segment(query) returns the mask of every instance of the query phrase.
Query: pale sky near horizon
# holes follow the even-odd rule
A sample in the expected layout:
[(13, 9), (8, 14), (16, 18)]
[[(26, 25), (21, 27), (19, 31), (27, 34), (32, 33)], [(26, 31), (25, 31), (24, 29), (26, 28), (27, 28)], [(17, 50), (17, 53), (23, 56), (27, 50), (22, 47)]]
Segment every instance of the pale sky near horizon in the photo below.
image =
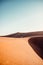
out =
[(26, 32), (39, 31), (43, 31), (43, 0), (0, 0), (0, 35), (4, 35), (18, 32)]

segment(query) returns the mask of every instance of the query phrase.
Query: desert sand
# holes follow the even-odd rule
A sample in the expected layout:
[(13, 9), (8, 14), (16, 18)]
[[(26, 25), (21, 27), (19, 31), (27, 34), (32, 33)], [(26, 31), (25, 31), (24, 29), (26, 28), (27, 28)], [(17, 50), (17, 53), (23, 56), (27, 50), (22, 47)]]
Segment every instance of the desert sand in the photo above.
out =
[(43, 61), (37, 54), (29, 44), (28, 39), (29, 41), (30, 37), (18, 38), (12, 38), (4, 37), (0, 37), (0, 65), (43, 65)]

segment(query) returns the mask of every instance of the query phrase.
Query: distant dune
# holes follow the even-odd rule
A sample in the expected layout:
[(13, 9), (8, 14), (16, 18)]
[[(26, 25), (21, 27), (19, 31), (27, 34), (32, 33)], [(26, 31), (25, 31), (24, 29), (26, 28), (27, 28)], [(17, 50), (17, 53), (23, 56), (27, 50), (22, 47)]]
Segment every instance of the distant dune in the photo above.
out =
[(9, 35), (4, 36), (0, 36), (0, 65), (43, 65), (43, 32), (32, 32), (28, 33), (17, 33)]
[(1, 37), (8, 37), (19, 38), (27, 37), (36, 36), (40, 36), (38, 35), (43, 36), (43, 31), (36, 31), (38, 32), (34, 32), (22, 33), (17, 32), (19, 33), (15, 33), (3, 36)]

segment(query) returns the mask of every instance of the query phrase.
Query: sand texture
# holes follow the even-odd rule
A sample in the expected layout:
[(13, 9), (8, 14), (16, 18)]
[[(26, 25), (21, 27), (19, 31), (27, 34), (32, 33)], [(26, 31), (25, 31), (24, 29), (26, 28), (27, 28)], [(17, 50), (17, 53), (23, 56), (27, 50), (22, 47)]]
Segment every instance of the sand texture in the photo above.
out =
[(30, 42), (29, 41), (30, 37), (18, 38), (14, 38), (4, 37), (0, 37), (0, 65), (43, 65), (43, 58), (42, 60), (41, 56), (38, 55), (37, 52), (35, 52), (31, 46)]

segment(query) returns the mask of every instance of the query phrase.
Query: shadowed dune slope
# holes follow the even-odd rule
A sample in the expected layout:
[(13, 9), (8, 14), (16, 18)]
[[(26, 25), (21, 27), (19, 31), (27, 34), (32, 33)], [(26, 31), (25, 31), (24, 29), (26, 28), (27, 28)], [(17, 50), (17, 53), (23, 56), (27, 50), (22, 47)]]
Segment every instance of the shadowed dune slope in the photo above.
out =
[(43, 37), (33, 37), (28, 40), (28, 41), (31, 46), (38, 55), (43, 59)]

